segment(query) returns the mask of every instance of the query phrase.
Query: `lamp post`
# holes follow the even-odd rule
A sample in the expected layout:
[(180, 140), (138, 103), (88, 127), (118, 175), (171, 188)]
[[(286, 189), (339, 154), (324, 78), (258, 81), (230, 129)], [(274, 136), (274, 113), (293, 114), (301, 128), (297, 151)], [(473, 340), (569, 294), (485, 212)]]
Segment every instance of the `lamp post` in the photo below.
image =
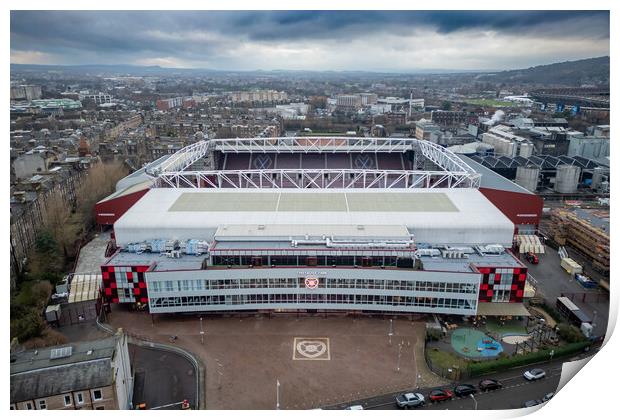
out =
[(403, 344), (404, 343), (399, 343), (398, 350), (398, 354), (396, 370), (398, 373), (400, 370), (400, 366), (401, 352)]
[(394, 320), (390, 319), (390, 326), (388, 334), (388, 340), (390, 346), (391, 344), (392, 336), (394, 335), (393, 328), (393, 321)]
[(278, 379), (277, 378), (276, 395), (276, 409), (279, 410), (280, 408), (280, 384)]
[(203, 319), (204, 318), (200, 317), (200, 328), (201, 344), (205, 345), (204, 344), (204, 335), (205, 333), (203, 327)]
[(469, 394), (470, 396), (473, 400), (475, 404), (474, 409), (477, 410), (478, 404), (476, 399), (475, 398), (474, 394)]

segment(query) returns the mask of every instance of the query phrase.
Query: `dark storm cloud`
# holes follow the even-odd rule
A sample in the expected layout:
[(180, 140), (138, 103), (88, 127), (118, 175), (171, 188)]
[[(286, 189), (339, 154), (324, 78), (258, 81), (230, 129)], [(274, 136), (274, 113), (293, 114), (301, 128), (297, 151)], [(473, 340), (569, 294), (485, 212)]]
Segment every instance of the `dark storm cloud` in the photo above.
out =
[(369, 37), (370, 42), (382, 42), (382, 37), (411, 35), (416, 31), (428, 34), (450, 35), (472, 31), (495, 31), (501, 35), (518, 37), (524, 34), (546, 38), (571, 36), (579, 38), (609, 41), (609, 13), (592, 11), (454, 11), (450, 12), (430, 11), (281, 11), (231, 12), (209, 11), (137, 11), (133, 12), (85, 11), (12, 11), (11, 16), (11, 56), (21, 52), (35, 52), (54, 56), (58, 60), (73, 64), (79, 62), (118, 63), (158, 57), (173, 57), (180, 61), (196, 63), (217, 61), (224, 65), (227, 58), (239, 66), (238, 56), (233, 59), (225, 57), (231, 49), (246, 44), (286, 46), (302, 43), (345, 45), (363, 37)]

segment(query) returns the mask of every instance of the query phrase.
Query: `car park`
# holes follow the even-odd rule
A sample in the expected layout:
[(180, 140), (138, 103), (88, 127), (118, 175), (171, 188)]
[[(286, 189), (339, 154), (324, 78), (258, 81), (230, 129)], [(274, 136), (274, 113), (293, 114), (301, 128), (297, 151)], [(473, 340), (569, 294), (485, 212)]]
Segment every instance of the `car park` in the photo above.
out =
[(497, 380), (493, 379), (485, 379), (481, 381), (480, 380), (479, 387), (481, 391), (484, 391), (496, 390), (503, 387), (503, 384)]
[(453, 397), (453, 393), (450, 391), (446, 389), (441, 389), (437, 388), (439, 389), (433, 389), (429, 394), (429, 400), (433, 402), (437, 402), (442, 401), (449, 400)]
[(457, 397), (461, 397), (477, 393), (477, 389), (474, 385), (468, 384), (459, 384), (461, 385), (457, 385), (454, 389), (454, 393)]
[(544, 370), (539, 368), (535, 368), (524, 372), (523, 376), (526, 380), (531, 381), (538, 380), (543, 378), (547, 375), (546, 374)]
[(408, 393), (402, 394), (396, 397), (396, 403), (399, 408), (413, 408), (421, 406), (425, 404), (425, 399), (423, 395), (419, 393), (410, 392)]

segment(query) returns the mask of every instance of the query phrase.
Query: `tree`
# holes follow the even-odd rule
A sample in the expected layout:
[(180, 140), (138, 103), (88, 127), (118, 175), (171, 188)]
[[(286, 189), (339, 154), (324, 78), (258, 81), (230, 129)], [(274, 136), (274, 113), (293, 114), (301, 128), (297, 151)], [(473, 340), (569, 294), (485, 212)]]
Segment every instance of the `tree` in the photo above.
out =
[(585, 338), (580, 330), (580, 329), (572, 325), (566, 324), (559, 324), (558, 327), (558, 334), (560, 338), (569, 343), (582, 342)]
[(452, 106), (451, 102), (447, 101), (443, 101), (441, 107), (442, 110), (446, 111), (450, 111)]
[(74, 253), (74, 246), (81, 228), (80, 223), (76, 221), (69, 202), (63, 199), (60, 192), (56, 191), (47, 198), (45, 208), (43, 224), (49, 233), (54, 239), (62, 251), (65, 259)]
[(87, 229), (94, 225), (94, 207), (97, 202), (113, 192), (118, 181), (127, 174), (127, 170), (121, 162), (111, 162), (109, 163), (99, 163), (93, 166), (81, 184), (76, 188), (76, 212), (79, 216), (79, 222)]
[(33, 250), (30, 255), (28, 268), (29, 270), (29, 277), (35, 280), (46, 280), (55, 285), (62, 277), (62, 273), (64, 266), (64, 259), (58, 244), (52, 234), (45, 230), (38, 233)]
[(44, 328), (44, 324), (42, 318), (36, 308), (31, 307), (25, 310), (23, 315), (17, 318), (12, 319), (10, 323), (10, 331), (11, 337), (17, 337), (20, 343), (29, 339), (40, 335)]

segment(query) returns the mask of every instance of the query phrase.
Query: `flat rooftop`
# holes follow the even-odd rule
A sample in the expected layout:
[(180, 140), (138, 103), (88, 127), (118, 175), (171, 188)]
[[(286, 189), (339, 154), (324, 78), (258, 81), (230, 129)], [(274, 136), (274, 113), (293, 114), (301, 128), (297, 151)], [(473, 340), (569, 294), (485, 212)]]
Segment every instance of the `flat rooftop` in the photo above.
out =
[(325, 227), (336, 225), (365, 226), (383, 225), (387, 224), (405, 226), (418, 242), (439, 243), (501, 244), (505, 246), (511, 246), (514, 224), (476, 189), (392, 189), (388, 192), (382, 189), (353, 189), (305, 190), (293, 189), (271, 190), (249, 189), (173, 189), (159, 188), (150, 190), (115, 223), (116, 240), (119, 245), (161, 238), (182, 240), (197, 239), (212, 241), (218, 228), (227, 225), (309, 225)]
[(424, 270), (435, 271), (468, 272), (473, 272), (470, 265), (481, 266), (486, 266), (512, 268), (524, 267), (523, 265), (510, 254), (505, 252), (497, 255), (491, 254), (480, 255), (478, 254), (469, 254), (469, 258), (459, 259), (453, 259), (449, 258), (424, 256), (420, 258), (422, 262)]
[(112, 266), (125, 266), (150, 265), (155, 263), (154, 271), (181, 270), (197, 270), (201, 269), (203, 262), (207, 257), (204, 255), (199, 256), (182, 254), (181, 258), (170, 258), (164, 253), (153, 253), (147, 252), (139, 253), (126, 252), (122, 251), (113, 255), (105, 264)]
[[(200, 270), (206, 257), (205, 255), (200, 256), (181, 254), (181, 258), (169, 258), (165, 254), (144, 252), (140, 254), (122, 251), (116, 254), (109, 259), (106, 265), (116, 266), (133, 265), (147, 265), (156, 264), (152, 271)], [(423, 269), (427, 271), (468, 272), (474, 272), (470, 265), (512, 268), (524, 267), (523, 265), (508, 252), (496, 255), (490, 254), (481, 255), (477, 254), (469, 254), (468, 258), (454, 259), (455, 258), (431, 257), (424, 256), (420, 258), (423, 264)], [(311, 249), (318, 251), (339, 251), (335, 248), (328, 248), (320, 245), (292, 247), (290, 242), (281, 241), (255, 243), (249, 242), (233, 242), (217, 243), (214, 249), (221, 251), (228, 250), (235, 251), (259, 249), (286, 250), (299, 251), (300, 255), (305, 255), (304, 251)], [(394, 255), (413, 252), (406, 248), (394, 250)], [(388, 253), (391, 251), (379, 248), (375, 251), (384, 251)], [(287, 268), (287, 266), (280, 266), (277, 268)], [(358, 269), (363, 270), (360, 266)]]

